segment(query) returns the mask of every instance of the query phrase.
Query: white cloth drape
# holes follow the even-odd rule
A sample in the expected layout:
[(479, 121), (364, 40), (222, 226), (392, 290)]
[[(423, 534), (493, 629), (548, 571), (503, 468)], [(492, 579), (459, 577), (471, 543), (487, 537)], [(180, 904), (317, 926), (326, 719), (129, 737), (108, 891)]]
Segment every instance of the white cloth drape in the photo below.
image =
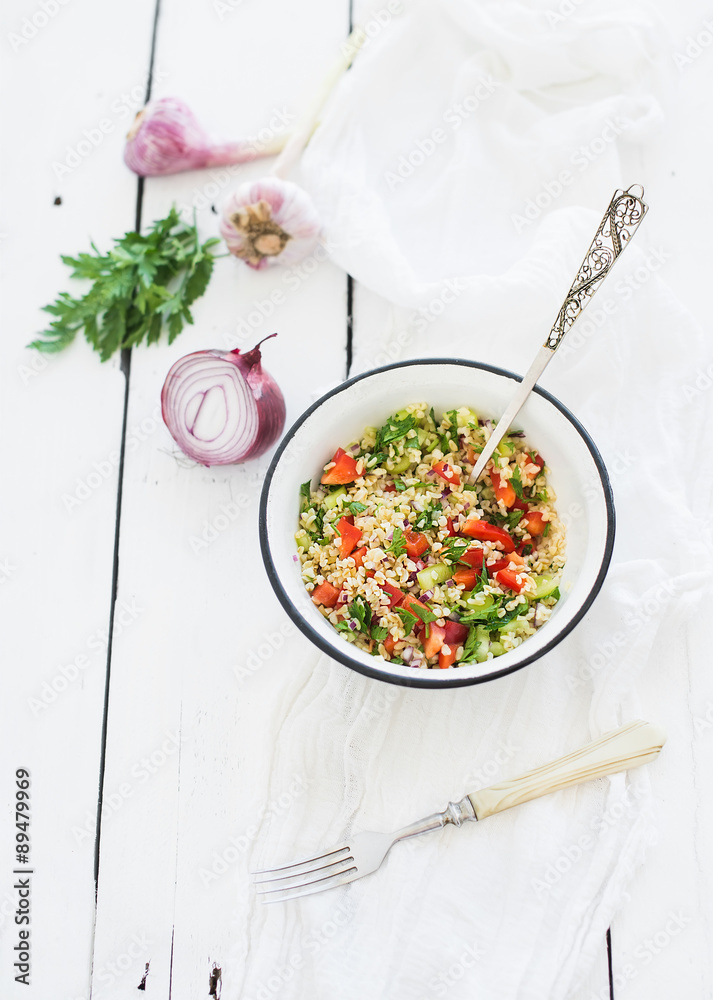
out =
[[(615, 188), (646, 181), (637, 165), (640, 148), (660, 118), (666, 87), (661, 38), (641, 6), (423, 0), (382, 21), (336, 93), (304, 157), (301, 181), (317, 202), (333, 258), (362, 285), (393, 303), (387, 328), (359, 323), (354, 371), (416, 356), (464, 356), (524, 371), (545, 336)], [(587, 425), (603, 454), (612, 479), (618, 518), (616, 553), (603, 591), (584, 620), (556, 650), (512, 677), (458, 691), (407, 691), (369, 680), (321, 657), (295, 635), (274, 683), (281, 685), (280, 705), (255, 752), (274, 800), (300, 775), (309, 779), (288, 810), (264, 815), (248, 861), (256, 866), (332, 845), (350, 830), (392, 828), (444, 807), (448, 799), (554, 758), (637, 716), (637, 688), (672, 658), (669, 638), (712, 586), (701, 512), (710, 498), (711, 474), (698, 474), (694, 506), (695, 459), (710, 402), (694, 384), (702, 337), (660, 281), (674, 249), (653, 242), (655, 204), (637, 236), (541, 380)], [(442, 996), (491, 1000), (566, 1000), (585, 975), (655, 827), (646, 768), (562, 792), (458, 831), (448, 830), (396, 847), (380, 873), (343, 889), (250, 914), (242, 997), (417, 1000)]]

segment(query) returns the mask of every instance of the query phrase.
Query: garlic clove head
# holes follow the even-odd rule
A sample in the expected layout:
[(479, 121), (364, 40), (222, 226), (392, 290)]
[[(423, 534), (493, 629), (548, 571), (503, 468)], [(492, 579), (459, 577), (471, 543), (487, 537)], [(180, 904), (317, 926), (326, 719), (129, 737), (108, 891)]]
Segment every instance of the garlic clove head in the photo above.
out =
[(263, 269), (277, 263), (294, 264), (316, 249), (321, 228), (316, 209), (310, 197), (297, 184), (273, 177), (241, 185), (226, 201), (221, 212), (220, 230), (230, 252), (254, 269)]
[(160, 176), (203, 167), (209, 162), (211, 147), (209, 137), (186, 104), (177, 98), (168, 97), (149, 102), (137, 115), (127, 135), (124, 156), (126, 165), (140, 176)]

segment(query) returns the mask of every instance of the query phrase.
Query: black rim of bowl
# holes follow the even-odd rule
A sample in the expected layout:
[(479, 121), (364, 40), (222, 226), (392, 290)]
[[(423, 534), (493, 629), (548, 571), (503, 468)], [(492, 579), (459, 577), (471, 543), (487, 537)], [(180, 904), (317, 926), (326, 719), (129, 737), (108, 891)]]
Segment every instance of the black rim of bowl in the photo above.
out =
[[(297, 431), (313, 412), (327, 400), (363, 380), (390, 370), (418, 366), (449, 365), (482, 370), (520, 382), (523, 377), (499, 367), (457, 358), (425, 358), (387, 365), (358, 375), (343, 382), (312, 404), (293, 424), (284, 436), (274, 455), (265, 477), (261, 495), (259, 514), (259, 537), (262, 556), (269, 580), (278, 599), (293, 622), (312, 643), (331, 658), (362, 674), (381, 681), (408, 687), (431, 688), (449, 688), (474, 685), (497, 679), (519, 670), (548, 653), (571, 632), (588, 611), (600, 590), (610, 565), (615, 535), (615, 510), (610, 480), (601, 455), (588, 432), (570, 410), (548, 391), (536, 386), (532, 391), (546, 399), (562, 413), (576, 429), (590, 452), (601, 480), (606, 511), (607, 529), (603, 557), (598, 574), (586, 599), (568, 624), (535, 654), (525, 657), (514, 665), (477, 676), (464, 677), (459, 668), (449, 668), (445, 671), (413, 669), (414, 677), (391, 676), (375, 666), (371, 667), (351, 658), (348, 654), (332, 646), (303, 618), (292, 602), (282, 584), (272, 558), (267, 531), (267, 505), (273, 476), (282, 455)], [(427, 679), (423, 674), (438, 675)]]

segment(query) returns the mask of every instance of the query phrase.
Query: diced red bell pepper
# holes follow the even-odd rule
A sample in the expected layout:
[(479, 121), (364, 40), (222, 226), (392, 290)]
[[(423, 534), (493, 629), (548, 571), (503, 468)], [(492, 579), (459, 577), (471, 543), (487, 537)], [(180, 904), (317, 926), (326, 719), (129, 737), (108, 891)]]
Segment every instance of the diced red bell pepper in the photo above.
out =
[(393, 483), (388, 483), (390, 484), (386, 484), (383, 488), (384, 493), (393, 493), (397, 492), (396, 487)]
[(496, 499), (504, 504), (506, 508), (511, 508), (518, 498), (514, 488), (509, 480), (504, 478), (498, 469), (493, 468), (491, 472), (491, 477)]
[(518, 574), (515, 570), (503, 569), (496, 572), (495, 577), (498, 583), (507, 587), (519, 594), (523, 589), (526, 581), (518, 582)]
[(380, 588), (388, 595), (389, 605), (393, 607), (399, 604), (404, 600), (406, 596), (403, 591), (386, 581)]
[(353, 482), (358, 476), (357, 465), (356, 460), (351, 456), (346, 454), (343, 449), (339, 448), (331, 460), (334, 464), (330, 469), (324, 472), (321, 478), (321, 483), (327, 485), (342, 485)]
[(480, 540), (501, 543), (505, 552), (510, 552), (515, 550), (515, 543), (507, 531), (484, 520), (472, 519), (465, 522), (461, 530), (461, 533)]
[(534, 536), (541, 536), (546, 529), (547, 521), (545, 521), (541, 512), (537, 511), (530, 511), (521, 518), (520, 524), (524, 526), (529, 533)]
[(336, 605), (340, 591), (326, 581), (315, 587), (312, 593), (312, 599), (315, 604), (321, 604), (326, 607), (333, 607)]
[(465, 551), (461, 557), (460, 561), (467, 563), (478, 574), (480, 574), (482, 570), (484, 558), (484, 554), (481, 548), (473, 546)]
[[(449, 668), (455, 661), (457, 653), (457, 647), (445, 642), (439, 652), (438, 667), (441, 669)], [(448, 652), (444, 652), (447, 648)]]
[(358, 568), (363, 566), (363, 561), (368, 551), (366, 546), (363, 546), (353, 551), (352, 556), (355, 562), (355, 566)]
[(340, 535), (340, 556), (343, 560), (350, 555), (356, 547), (361, 539), (362, 535), (362, 531), (349, 521), (348, 517), (342, 517), (337, 524), (336, 528)]
[(545, 462), (543, 458), (538, 453), (534, 453), (529, 455), (530, 463), (536, 465), (540, 470), (545, 467)]
[(476, 572), (472, 567), (467, 569), (463, 568), (455, 571), (452, 578), (455, 583), (460, 586), (461, 584), (467, 590), (471, 590), (475, 586), (478, 574)]
[(451, 518), (447, 518), (447, 526), (448, 536), (453, 537), (458, 537), (458, 531), (454, 528), (453, 522)]
[(501, 570), (507, 569), (508, 565), (508, 559), (498, 559), (500, 560), (491, 561), (486, 564), (487, 571), (489, 576), (492, 577)]
[(512, 505), (512, 510), (519, 510), (526, 511), (529, 509), (529, 505), (523, 500), (519, 498), (516, 498)]
[(444, 460), (434, 463), (433, 470), (434, 472), (449, 484), (459, 486), (461, 483), (460, 477), (450, 465)]
[(427, 658), (433, 657), (438, 654), (445, 640), (445, 628), (434, 623), (427, 625), (418, 630), (418, 637), (422, 644), (424, 652)]
[(467, 448), (466, 453), (467, 461), (473, 466), (477, 463), (477, 454), (473, 446), (469, 445)]
[(376, 574), (374, 570), (373, 569), (371, 570), (367, 570), (366, 573), (366, 577), (369, 578), (374, 578)]
[(429, 546), (427, 537), (423, 534), (407, 531), (404, 535), (407, 553), (410, 559), (415, 560), (428, 550)]
[(445, 629), (445, 643), (451, 646), (455, 649), (466, 642), (469, 632), (469, 627), (459, 622), (446, 620), (444, 627)]
[(393, 655), (395, 645), (396, 641), (393, 636), (389, 633), (385, 639), (383, 643), (386, 651), (389, 656)]
[(534, 548), (533, 540), (528, 541), (524, 541), (517, 547), (516, 552), (522, 557), (531, 554)]

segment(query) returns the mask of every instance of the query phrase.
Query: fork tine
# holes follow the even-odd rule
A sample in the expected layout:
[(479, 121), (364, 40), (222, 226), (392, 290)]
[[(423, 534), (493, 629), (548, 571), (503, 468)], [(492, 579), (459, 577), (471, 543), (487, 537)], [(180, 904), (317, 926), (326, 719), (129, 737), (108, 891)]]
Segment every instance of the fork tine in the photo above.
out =
[(353, 864), (352, 867), (342, 872), (301, 885), (290, 888), (267, 890), (258, 890), (262, 894), (260, 901), (265, 904), (285, 901), (337, 887), (350, 882), (360, 877), (360, 873)]
[(323, 880), (332, 876), (342, 874), (355, 867), (355, 859), (350, 855), (327, 865), (313, 868), (303, 872), (279, 876), (272, 879), (266, 879), (253, 883), (258, 893), (267, 893), (285, 890), (310, 884), (314, 881)]
[[(351, 850), (347, 844), (344, 844), (322, 853), (318, 855), (297, 860), (288, 864), (274, 867), (269, 869), (257, 870), (250, 873), (253, 875), (261, 875), (265, 874), (270, 875), (292, 868), (300, 868), (305, 865), (323, 861), (328, 858), (337, 854)], [(256, 880), (260, 882), (266, 880)]]

